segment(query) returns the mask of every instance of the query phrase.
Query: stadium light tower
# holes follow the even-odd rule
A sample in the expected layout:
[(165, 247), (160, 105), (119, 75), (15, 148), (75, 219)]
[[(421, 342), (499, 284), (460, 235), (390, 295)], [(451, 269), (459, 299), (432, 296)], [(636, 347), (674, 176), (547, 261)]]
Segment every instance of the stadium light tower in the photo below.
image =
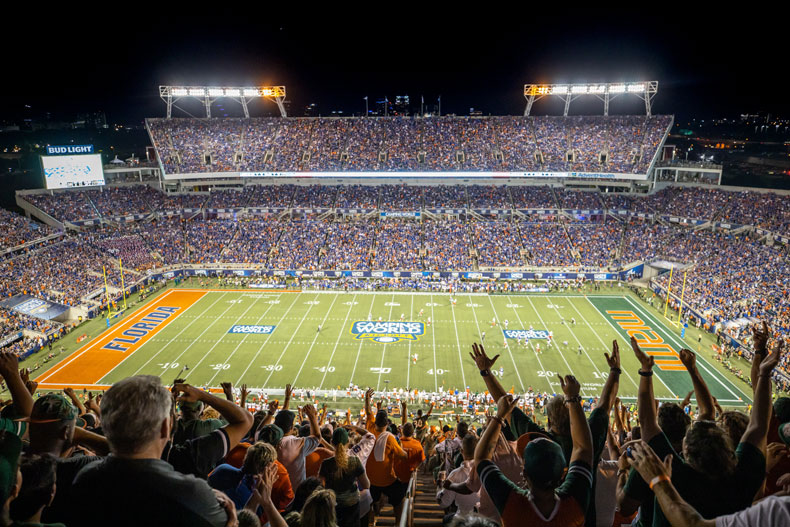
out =
[(658, 81), (643, 81), (641, 82), (582, 84), (525, 84), (524, 89), (524, 95), (527, 100), (524, 116), (529, 116), (534, 102), (546, 96), (557, 96), (565, 102), (563, 115), (567, 116), (572, 101), (582, 96), (591, 95), (596, 97), (604, 102), (604, 115), (609, 115), (609, 101), (620, 95), (634, 95), (645, 101), (646, 116), (651, 116), (652, 99), (656, 95), (658, 87)]
[(243, 109), (245, 118), (249, 118), (248, 102), (256, 98), (265, 98), (274, 101), (278, 106), (282, 117), (288, 117), (283, 103), (286, 95), (286, 90), (284, 86), (255, 87), (218, 87), (196, 86), (159, 86), (160, 97), (167, 103), (167, 118), (171, 118), (173, 103), (181, 98), (195, 98), (203, 101), (206, 111), (206, 117), (211, 118), (211, 103), (220, 98), (228, 98), (239, 102)]

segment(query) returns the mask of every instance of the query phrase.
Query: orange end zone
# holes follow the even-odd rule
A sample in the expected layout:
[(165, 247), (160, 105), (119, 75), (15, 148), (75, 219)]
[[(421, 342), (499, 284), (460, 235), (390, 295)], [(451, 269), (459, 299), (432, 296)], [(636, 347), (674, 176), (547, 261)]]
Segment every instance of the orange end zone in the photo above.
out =
[(42, 388), (58, 388), (68, 386), (76, 388), (91, 388), (95, 389), (105, 387), (96, 384), (105, 376), (188, 308), (193, 305), (205, 295), (206, 291), (179, 290), (175, 289), (165, 294), (154, 302), (139, 309), (92, 341), (76, 351), (72, 356), (54, 368), (44, 373), (36, 380)]

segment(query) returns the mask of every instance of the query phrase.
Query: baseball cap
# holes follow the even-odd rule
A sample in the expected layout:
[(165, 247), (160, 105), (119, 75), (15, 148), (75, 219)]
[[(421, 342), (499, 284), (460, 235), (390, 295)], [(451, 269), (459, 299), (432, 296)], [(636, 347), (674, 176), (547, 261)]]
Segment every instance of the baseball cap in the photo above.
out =
[(527, 444), (523, 451), (524, 467), (525, 473), (536, 486), (544, 488), (560, 480), (566, 465), (565, 458), (560, 445), (549, 439), (542, 437), (538, 437)]
[(4, 504), (9, 497), (11, 489), (17, 480), (17, 476), (19, 461), (22, 449), (22, 443), (20, 438), (14, 434), (8, 431), (0, 431), (0, 499)]
[(274, 424), (270, 424), (262, 427), (258, 435), (258, 440), (268, 443), (275, 447), (277, 446), (284, 435), (283, 430), (278, 426)]
[(339, 428), (335, 429), (332, 435), (332, 444), (338, 445), (341, 444), (348, 444), (349, 440), (349, 436), (348, 431), (341, 427), (337, 427)]
[(60, 394), (54, 393), (50, 393), (42, 396), (35, 401), (30, 415), (29, 422), (33, 424), (42, 424), (60, 421), (68, 421), (76, 419), (76, 426), (82, 427), (86, 424), (84, 420), (78, 417), (78, 410), (67, 398)]

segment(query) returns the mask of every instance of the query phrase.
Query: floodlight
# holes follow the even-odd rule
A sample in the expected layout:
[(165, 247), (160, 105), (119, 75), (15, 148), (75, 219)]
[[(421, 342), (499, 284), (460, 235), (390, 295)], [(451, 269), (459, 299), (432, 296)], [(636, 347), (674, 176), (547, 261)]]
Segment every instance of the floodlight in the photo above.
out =
[(571, 87), (571, 93), (576, 94), (581, 94), (588, 93), (588, 89), (589, 87), (585, 85), (575, 85)]
[(229, 97), (238, 97), (241, 95), (241, 91), (239, 89), (235, 88), (227, 88), (229, 89), (225, 89), (225, 95)]
[(559, 85), (561, 86), (552, 86), (551, 89), (551, 94), (566, 94), (568, 91), (568, 87), (563, 85)]
[(609, 93), (614, 93), (618, 94), (621, 93), (625, 93), (626, 89), (625, 85), (621, 84), (614, 84), (609, 86)]
[(209, 96), (216, 97), (221, 97), (225, 95), (225, 90), (222, 88), (209, 88), (208, 91)]
[(247, 97), (254, 97), (259, 96), (259, 93), (257, 89), (253, 88), (245, 88), (243, 91), (244, 96)]
[(201, 97), (204, 96), (205, 92), (204, 88), (189, 88), (188, 92), (189, 96), (197, 97)]
[(171, 91), (171, 95), (179, 97), (188, 96), (188, 90), (184, 88), (173, 88)]
[(628, 86), (628, 92), (631, 93), (637, 93), (642, 92), (646, 89), (645, 88), (643, 84), (632, 84)]

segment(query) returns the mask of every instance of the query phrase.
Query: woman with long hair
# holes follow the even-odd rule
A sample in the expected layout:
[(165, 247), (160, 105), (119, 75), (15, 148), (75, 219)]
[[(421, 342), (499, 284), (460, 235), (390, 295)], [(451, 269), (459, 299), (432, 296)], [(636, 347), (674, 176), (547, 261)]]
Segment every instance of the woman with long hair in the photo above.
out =
[(335, 455), (323, 461), (319, 473), (325, 488), (333, 490), (336, 497), (337, 527), (360, 527), (360, 511), (359, 490), (370, 488), (370, 483), (365, 472), (365, 468), (357, 457), (348, 455), (349, 434), (344, 428), (337, 428), (332, 434), (332, 444), (335, 449)]
[(301, 516), (300, 527), (338, 527), (338, 523), (335, 515), (336, 509), (336, 498), (335, 493), (331, 490), (323, 489), (314, 491), (306, 501)]

